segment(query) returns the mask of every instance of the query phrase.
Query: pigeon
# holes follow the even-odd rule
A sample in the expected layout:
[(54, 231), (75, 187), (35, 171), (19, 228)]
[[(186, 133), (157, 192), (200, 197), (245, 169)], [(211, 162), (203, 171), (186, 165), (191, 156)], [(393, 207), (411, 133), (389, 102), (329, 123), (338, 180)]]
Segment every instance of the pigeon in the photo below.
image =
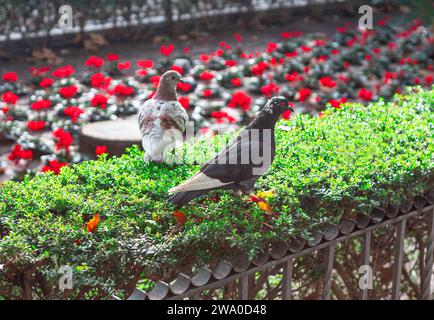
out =
[(188, 114), (178, 101), (176, 91), (177, 83), (181, 81), (181, 76), (179, 72), (172, 70), (166, 72), (161, 76), (158, 88), (153, 98), (149, 99), (139, 108), (138, 117), (139, 126), (142, 138), (142, 144), (145, 152), (144, 157), (144, 161), (149, 162), (164, 162), (164, 153), (174, 142), (176, 135), (170, 134), (171, 130), (177, 130), (181, 135), (185, 132), (188, 119)]
[(239, 135), (224, 148), (220, 153), (203, 165), (199, 172), (183, 183), (169, 190), (172, 195), (170, 199), (176, 207), (181, 207), (197, 197), (204, 195), (212, 190), (219, 189), (226, 189), (234, 191), (236, 195), (249, 194), (253, 189), (256, 181), (271, 165), (274, 159), (275, 153), (275, 143), (274, 130), (275, 124), (283, 112), (287, 110), (293, 111), (287, 99), (281, 96), (277, 96), (270, 99), (252, 122), (246, 127), (240, 131)]

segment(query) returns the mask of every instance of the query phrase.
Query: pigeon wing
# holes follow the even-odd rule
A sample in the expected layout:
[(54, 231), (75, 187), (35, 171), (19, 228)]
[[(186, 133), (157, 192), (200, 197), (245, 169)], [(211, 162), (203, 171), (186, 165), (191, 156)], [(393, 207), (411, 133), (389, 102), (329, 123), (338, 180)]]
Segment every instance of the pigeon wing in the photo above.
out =
[[(250, 136), (249, 130), (243, 130), (238, 137), (233, 140), (225, 149), (205, 164), (197, 174), (182, 184), (168, 191), (174, 193), (185, 191), (191, 191), (213, 189), (248, 180), (259, 176), (253, 173), (253, 168), (261, 165), (253, 163), (250, 156), (246, 164), (246, 159), (243, 159), (242, 154), (258, 154), (261, 150), (265, 150), (264, 145), (264, 141)], [(273, 148), (274, 142), (268, 147)], [(274, 156), (274, 150), (272, 150), (272, 159)], [(269, 164), (265, 169), (268, 169)]]

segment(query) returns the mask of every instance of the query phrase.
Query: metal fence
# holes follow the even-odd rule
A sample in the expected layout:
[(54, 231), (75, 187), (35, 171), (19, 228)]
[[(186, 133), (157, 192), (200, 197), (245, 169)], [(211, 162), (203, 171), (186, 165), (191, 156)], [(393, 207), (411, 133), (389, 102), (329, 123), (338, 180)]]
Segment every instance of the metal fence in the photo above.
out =
[(60, 1), (42, 1), (38, 0), (18, 1), (7, 0), (0, 2), (0, 47), (7, 48), (24, 46), (31, 49), (52, 46), (61, 46), (77, 44), (78, 39), (84, 40), (86, 34), (93, 33), (103, 33), (107, 38), (120, 39), (135, 39), (153, 36), (157, 33), (171, 34), (198, 29), (220, 29), (222, 25), (235, 25), (240, 19), (248, 24), (254, 22), (257, 15), (273, 12), (274, 17), (278, 14), (297, 15), (301, 14), (306, 15), (325, 10), (353, 10), (364, 1), (332, 0), (222, 0), (215, 1), (205, 0), (139, 0), (117, 1), (110, 0), (94, 1), (77, 0), (68, 2), (72, 9), (73, 17), (73, 27), (66, 29), (60, 28), (59, 23), (60, 16), (59, 9), (64, 3)]
[[(430, 197), (417, 197), (413, 200), (404, 200), (399, 208), (390, 204), (386, 209), (375, 208), (370, 215), (358, 214), (356, 219), (343, 219), (339, 225), (327, 224), (322, 229), (313, 231), (313, 239), (307, 242), (301, 241), (287, 245), (283, 243), (275, 243), (267, 250), (258, 255), (251, 261), (247, 255), (241, 255), (231, 262), (223, 260), (218, 263), (214, 269), (203, 267), (192, 277), (182, 274), (169, 284), (162, 281), (158, 282), (152, 291), (146, 293), (139, 289), (135, 289), (128, 300), (142, 300), (149, 299), (154, 300), (201, 299), (201, 293), (207, 290), (212, 290), (229, 285), (236, 285), (237, 299), (244, 300), (249, 299), (249, 277), (258, 272), (264, 272), (278, 266), (282, 276), (280, 293), (281, 299), (286, 300), (292, 299), (292, 273), (294, 260), (301, 257), (305, 257), (316, 252), (322, 252), (324, 256), (324, 262), (322, 268), (322, 300), (330, 299), (331, 288), (336, 246), (348, 240), (358, 238), (362, 240), (361, 257), (360, 265), (370, 265), (372, 233), (376, 230), (390, 226), (395, 227), (392, 291), (391, 299), (401, 299), (401, 282), (403, 266), (404, 240), (406, 233), (406, 224), (409, 218), (418, 217), (422, 218), (426, 223), (427, 236), (424, 251), (424, 257), (420, 282), (420, 299), (432, 299), (431, 283), (433, 270), (434, 238), (434, 196), (431, 192)], [(359, 299), (364, 300), (369, 299), (369, 291), (367, 287), (359, 291)]]

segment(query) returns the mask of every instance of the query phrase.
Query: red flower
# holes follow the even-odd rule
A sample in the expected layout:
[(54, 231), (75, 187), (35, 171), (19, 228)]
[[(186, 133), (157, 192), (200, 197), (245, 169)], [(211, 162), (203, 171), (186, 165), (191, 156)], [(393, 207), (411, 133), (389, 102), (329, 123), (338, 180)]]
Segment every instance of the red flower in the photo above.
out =
[(269, 53), (270, 53), (276, 50), (277, 48), (277, 43), (271, 42), (270, 41), (267, 45), (266, 52)]
[(285, 79), (290, 82), (295, 82), (301, 79), (300, 78), (297, 73), (298, 72), (294, 71), (289, 74), (287, 74), (285, 75)]
[(14, 72), (6, 72), (3, 76), (3, 80), (7, 82), (16, 82), (18, 79), (18, 77), (16, 73)]
[(181, 104), (184, 109), (188, 109), (190, 105), (190, 99), (187, 97), (182, 96), (178, 98), (179, 103)]
[(297, 51), (292, 51), (294, 52), (287, 52), (286, 51), (285, 56), (289, 58), (293, 58), (297, 56), (298, 55)]
[(44, 66), (37, 68), (33, 66), (32, 65), (29, 69), (29, 70), (32, 75), (33, 76), (37, 77), (42, 75), (46, 73), (50, 70), (50, 67), (44, 67)]
[(427, 75), (425, 78), (426, 85), (430, 85), (433, 83), (433, 79), (434, 80), (432, 75)]
[(187, 223), (187, 218), (185, 214), (186, 213), (180, 212), (182, 211), (175, 210), (173, 213), (174, 218), (175, 218), (177, 223), (181, 225), (185, 225), (186, 221)]
[(291, 111), (289, 110), (285, 110), (282, 114), (283, 119), (288, 120), (291, 116)]
[(240, 78), (234, 78), (230, 80), (232, 81), (231, 82), (232, 86), (236, 87), (240, 87), (242, 85), (241, 80)]
[(147, 70), (143, 69), (138, 69), (139, 70), (136, 70), (135, 74), (137, 74), (135, 75), (139, 77), (143, 77), (147, 76), (148, 73)]
[(97, 156), (99, 156), (103, 154), (108, 154), (107, 150), (107, 146), (96, 146), (95, 151)]
[(59, 92), (65, 99), (69, 99), (75, 96), (78, 90), (78, 88), (74, 85), (70, 85), (72, 86), (68, 86), (59, 88)]
[(115, 86), (114, 91), (115, 95), (120, 96), (129, 96), (133, 94), (134, 92), (134, 88), (123, 84), (119, 84)]
[(344, 75), (340, 74), (339, 76), (338, 74), (338, 79), (343, 82), (346, 83), (348, 83), (349, 79), (349, 78)]
[(131, 62), (129, 61), (127, 61), (122, 63), (120, 62), (118, 63), (117, 68), (122, 71), (122, 70), (126, 70), (130, 68), (131, 66)]
[(329, 102), (332, 107), (337, 109), (341, 108), (341, 104), (345, 103), (346, 101), (347, 103), (347, 99), (344, 97), (342, 97), (342, 98), (338, 100), (334, 99), (330, 100)]
[(241, 42), (242, 40), (242, 36), (238, 33), (234, 33), (233, 38), (234, 36), (234, 38), (237, 42)]
[(63, 149), (68, 152), (69, 152), (69, 148), (73, 141), (73, 138), (71, 134), (67, 131), (61, 128), (58, 129), (52, 132), (52, 136), (56, 139), (57, 139), (56, 150), (60, 150)]
[(91, 56), (85, 61), (85, 65), (89, 67), (94, 67), (99, 69), (104, 63), (104, 59), (101, 58), (97, 56)]
[(392, 42), (391, 42), (387, 44), (389, 50), (395, 50), (393, 49), (397, 48), (397, 44)]
[(292, 33), (290, 32), (284, 31), (281, 33), (281, 37), (284, 39), (288, 39), (292, 37)]
[(23, 147), (19, 144), (15, 145), (11, 152), (8, 156), (9, 161), (13, 161), (17, 162), (21, 159), (28, 160), (32, 160), (33, 158), (33, 151), (29, 149), (25, 150), (21, 148)]
[(204, 89), (202, 92), (203, 97), (210, 97), (214, 94), (213, 93), (212, 89)]
[(235, 66), (237, 65), (237, 61), (235, 60), (226, 60), (225, 63), (226, 66), (230, 67)]
[(163, 46), (165, 45), (160, 46), (160, 52), (163, 56), (168, 57), (171, 55), (174, 49), (175, 48), (173, 44), (169, 44), (168, 46)]
[(60, 162), (57, 160), (52, 160), (50, 161), (49, 161), (48, 165), (44, 165), (41, 170), (43, 172), (52, 172), (57, 175), (60, 173), (62, 167), (68, 166), (68, 164), (64, 162)]
[(100, 88), (107, 89), (110, 84), (111, 80), (111, 78), (109, 77), (105, 77), (104, 74), (100, 73), (96, 73), (91, 76), (90, 77), (91, 86), (95, 88)]
[(177, 87), (178, 89), (182, 91), (187, 92), (191, 90), (191, 84), (187, 82), (178, 82)]
[(157, 91), (155, 91), (151, 92), (148, 96), (147, 99), (151, 99), (155, 96), (156, 92)]
[(52, 86), (54, 81), (53, 80), (52, 78), (43, 78), (42, 80), (41, 78), (40, 84), (39, 82), (40, 87), (45, 88), (51, 87)]
[(73, 67), (69, 65), (65, 65), (67, 66), (60, 67), (53, 71), (52, 73), (53, 77), (58, 78), (65, 78), (71, 76), (75, 71)]
[(237, 90), (232, 93), (232, 96), (230, 102), (229, 100), (228, 106), (233, 108), (238, 107), (242, 108), (242, 109), (247, 111), (250, 107), (251, 101), (252, 103), (252, 98), (245, 93), (245, 92), (241, 90)]
[(276, 93), (278, 93), (280, 89), (280, 87), (276, 85), (277, 84), (271, 82), (271, 83), (268, 84), (261, 87), (261, 92), (267, 97), (269, 97)]
[(356, 43), (357, 39), (358, 38), (353, 38), (349, 40), (346, 42), (346, 45), (349, 47), (351, 47)]
[(137, 66), (141, 68), (152, 68), (154, 64), (152, 60), (138, 60), (137, 62)]
[(153, 87), (156, 88), (158, 87), (160, 79), (160, 76), (159, 75), (155, 75), (150, 78), (150, 82), (154, 83), (153, 84)]
[(358, 97), (366, 101), (371, 101), (373, 96), (372, 92), (367, 89), (363, 88), (361, 89), (360, 89), (358, 93)]
[(213, 79), (214, 76), (213, 73), (207, 71), (203, 71), (199, 76), (200, 79), (203, 80), (208, 81), (212, 79)]
[(36, 101), (35, 102), (31, 104), (31, 109), (36, 111), (40, 111), (41, 110), (50, 108), (51, 105), (51, 101), (47, 99), (44, 99)]
[(111, 62), (118, 61), (119, 59), (119, 55), (113, 53), (109, 53), (108, 55), (107, 53), (106, 59)]
[(320, 84), (325, 87), (332, 88), (334, 88), (336, 86), (336, 82), (330, 77), (328, 76), (324, 76), (319, 79)]
[(181, 66), (173, 65), (170, 69), (178, 72), (182, 75), (184, 71), (182, 67)]
[(2, 96), (2, 101), (8, 104), (10, 104), (15, 105), (18, 99), (18, 96), (13, 93), (9, 91), (6, 91)]
[(219, 119), (228, 117), (228, 114), (226, 112), (220, 111), (212, 111), (210, 115), (212, 118)]
[(308, 46), (304, 45), (302, 45), (301, 48), (302, 51), (306, 53), (311, 52), (312, 50), (312, 48)]
[(190, 52), (190, 48), (188, 47), (184, 47), (183, 50), (184, 53), (187, 54)]
[(324, 46), (326, 43), (327, 42), (321, 39), (318, 39), (314, 41), (314, 45), (317, 46)]
[(70, 117), (72, 122), (75, 123), (81, 114), (85, 111), (75, 106), (69, 106), (64, 109), (64, 114)]
[(300, 102), (304, 102), (311, 94), (311, 90), (308, 88), (300, 88), (298, 91), (297, 96), (298, 94), (298, 99)]
[(102, 109), (104, 109), (108, 106), (107, 105), (108, 98), (101, 94), (96, 94), (91, 100), (91, 104), (93, 107), (97, 107), (97, 106), (101, 108)]
[[(289, 110), (285, 110), (282, 114), (283, 119), (288, 120), (291, 116), (291, 111)], [(289, 102), (289, 107), (290, 105), (293, 109), (294, 108), (294, 104), (291, 102)]]
[(28, 130), (33, 131), (39, 131), (45, 128), (46, 124), (45, 121), (29, 121), (27, 124)]
[(268, 68), (268, 64), (265, 62), (262, 61), (258, 63), (257, 64), (252, 66), (251, 71), (253, 75), (262, 75), (264, 71)]
[(205, 54), (201, 54), (200, 53), (199, 58), (202, 62), (206, 62), (205, 63), (210, 61), (210, 59), (211, 59), (209, 55)]

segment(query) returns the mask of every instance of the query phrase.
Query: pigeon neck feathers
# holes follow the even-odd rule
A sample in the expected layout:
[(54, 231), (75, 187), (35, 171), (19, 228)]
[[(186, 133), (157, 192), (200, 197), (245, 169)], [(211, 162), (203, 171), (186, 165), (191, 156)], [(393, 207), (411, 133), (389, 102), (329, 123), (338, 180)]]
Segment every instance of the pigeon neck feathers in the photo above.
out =
[(275, 124), (279, 118), (280, 117), (281, 113), (275, 110), (273, 110), (269, 108), (263, 108), (259, 113), (253, 120), (246, 128), (247, 129), (274, 129)]
[(177, 98), (176, 87), (167, 82), (162, 79), (160, 82), (156, 92), (153, 98), (153, 99), (157, 100), (170, 101), (175, 101), (179, 100)]

